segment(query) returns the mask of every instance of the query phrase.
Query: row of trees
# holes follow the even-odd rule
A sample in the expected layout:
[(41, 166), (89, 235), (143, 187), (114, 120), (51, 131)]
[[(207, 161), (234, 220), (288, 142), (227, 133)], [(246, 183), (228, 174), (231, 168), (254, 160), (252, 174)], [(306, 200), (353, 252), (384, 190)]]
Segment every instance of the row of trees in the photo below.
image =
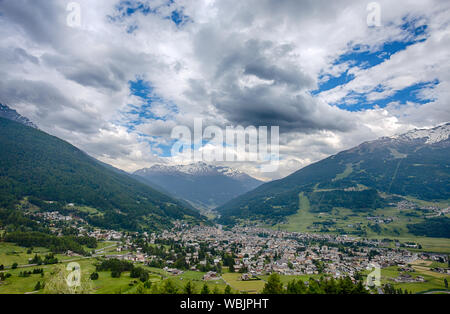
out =
[(441, 217), (435, 218), (428, 219), (423, 222), (415, 224), (410, 224), (407, 226), (410, 233), (419, 236), (423, 236), (441, 238), (450, 238), (450, 218), (446, 217)]
[(31, 264), (35, 264), (40, 265), (44, 264), (45, 265), (56, 264), (58, 263), (58, 259), (55, 257), (53, 253), (50, 253), (46, 255), (45, 255), (43, 260), (42, 257), (37, 254), (35, 254), (35, 255), (31, 261)]
[(277, 274), (272, 274), (268, 279), (263, 290), (262, 294), (341, 294), (369, 294), (361, 280), (355, 283), (348, 277), (336, 280), (332, 278), (328, 279), (322, 277), (318, 280), (310, 279), (308, 283), (301, 280), (294, 280), (288, 283), (286, 287), (283, 284), (279, 275)]
[(88, 237), (66, 236), (59, 237), (54, 235), (41, 232), (24, 232), (18, 231), (16, 232), (11, 232), (7, 233), (4, 239), (7, 242), (11, 242), (24, 247), (43, 247), (48, 248), (55, 253), (64, 253), (69, 250), (81, 254), (86, 255), (88, 254), (83, 247), (84, 245), (90, 248), (97, 248), (97, 243), (96, 239)]
[(175, 284), (172, 280), (169, 279), (159, 283), (153, 283), (148, 281), (142, 284), (138, 285), (135, 292), (137, 294), (168, 294), (172, 295), (179, 294), (184, 294), (189, 295), (200, 294), (204, 295), (211, 294), (232, 294), (233, 292), (230, 286), (228, 284), (225, 289), (221, 289), (216, 285), (213, 289), (205, 282), (201, 288), (197, 287), (190, 280), (181, 288)]

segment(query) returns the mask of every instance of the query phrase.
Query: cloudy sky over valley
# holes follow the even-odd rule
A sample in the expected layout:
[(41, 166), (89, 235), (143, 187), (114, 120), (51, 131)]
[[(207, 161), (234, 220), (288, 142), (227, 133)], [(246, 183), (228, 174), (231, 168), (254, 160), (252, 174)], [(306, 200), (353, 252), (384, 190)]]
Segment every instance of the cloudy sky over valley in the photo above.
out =
[(178, 125), (192, 126), (194, 118), (202, 118), (204, 125), (231, 126), (280, 126), (280, 170), (275, 173), (259, 173), (257, 163), (246, 162), (228, 164), (260, 179), (278, 179), (311, 163), (369, 140), (405, 132), (413, 128), (430, 127), (450, 120), (450, 0), (389, 0), (377, 2), (381, 9), (380, 26), (368, 26), (368, 1), (354, 0), (150, 0), (79, 0), (81, 26), (67, 24), (69, 0), (0, 0), (0, 102), (8, 105), (34, 122), (43, 130), (70, 142), (98, 159), (130, 172), (158, 163), (177, 163), (170, 155), (172, 129)]

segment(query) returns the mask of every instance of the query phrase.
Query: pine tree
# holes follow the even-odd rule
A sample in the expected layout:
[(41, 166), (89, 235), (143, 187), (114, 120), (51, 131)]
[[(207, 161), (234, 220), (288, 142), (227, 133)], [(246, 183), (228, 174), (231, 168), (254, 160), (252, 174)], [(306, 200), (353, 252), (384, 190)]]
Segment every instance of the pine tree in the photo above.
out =
[(210, 290), (207, 284), (205, 283), (202, 288), (201, 293), (202, 294), (210, 294)]
[(270, 275), (266, 284), (263, 290), (263, 294), (280, 294), (284, 293), (284, 289), (279, 275), (275, 273), (271, 275)]
[(192, 281), (188, 281), (185, 286), (184, 289), (184, 294), (190, 295), (195, 294), (194, 287), (191, 282)]
[(228, 295), (232, 294), (232, 291), (230, 286), (228, 285), (227, 285), (224, 291), (224, 294)]
[(175, 285), (171, 280), (167, 280), (164, 284), (162, 288), (161, 294), (176, 294), (178, 293), (178, 289)]

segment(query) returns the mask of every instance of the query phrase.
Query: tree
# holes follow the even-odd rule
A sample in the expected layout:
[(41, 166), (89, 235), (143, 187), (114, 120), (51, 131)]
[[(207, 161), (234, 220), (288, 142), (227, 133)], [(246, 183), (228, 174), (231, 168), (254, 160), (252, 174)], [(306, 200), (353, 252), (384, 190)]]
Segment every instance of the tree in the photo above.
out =
[(133, 267), (131, 270), (130, 277), (133, 278), (139, 278), (141, 282), (145, 282), (149, 279), (149, 275), (147, 271), (141, 267)]
[(386, 284), (384, 285), (383, 286), (383, 290), (384, 294), (396, 294), (396, 290), (395, 289), (392, 285), (393, 284)]
[(202, 288), (201, 293), (202, 294), (210, 294), (210, 290), (207, 284), (205, 283)]
[(233, 264), (230, 264), (229, 268), (229, 272), (232, 273), (236, 272), (235, 271)]
[[(362, 282), (363, 281), (359, 281), (357, 285), (353, 288), (352, 294), (367, 294), (367, 291), (365, 287)], [(405, 294), (407, 294), (407, 290), (405, 290)]]
[(320, 282), (311, 278), (310, 279), (307, 293), (310, 294), (325, 294), (325, 292), (322, 288)]
[(34, 288), (34, 291), (38, 291), (41, 290), (41, 283), (38, 281)]
[(168, 280), (163, 284), (161, 293), (164, 294), (176, 294), (178, 293), (178, 289), (175, 285), (171, 280)]
[(16, 262), (12, 264), (12, 269), (17, 269), (18, 265)]
[(116, 270), (113, 270), (111, 273), (111, 277), (114, 278), (120, 278), (121, 276), (121, 272)]
[(448, 281), (445, 277), (444, 279), (444, 284), (446, 289), (448, 289)]
[(213, 292), (213, 294), (217, 295), (222, 293), (220, 291), (218, 287), (218, 286), (215, 286)]
[(148, 281), (150, 277), (149, 276), (148, 272), (145, 272), (141, 273), (141, 274), (139, 278), (142, 283), (144, 283)]
[(135, 294), (137, 294), (141, 295), (146, 294), (146, 288), (145, 288), (143, 283), (142, 283), (137, 286)]
[(149, 289), (152, 287), (152, 282), (150, 281), (148, 281), (144, 283), (144, 288)]
[(184, 287), (183, 291), (185, 295), (186, 294), (189, 295), (195, 294), (194, 287), (191, 282), (192, 281), (188, 281)]
[(4, 265), (2, 263), (0, 266), (0, 270), (4, 270)]
[(159, 294), (160, 292), (160, 290), (158, 284), (154, 283), (151, 284), (150, 293), (153, 294)]
[(306, 294), (307, 288), (303, 281), (301, 280), (297, 280), (299, 281), (292, 280), (294, 281), (289, 282), (287, 288), (287, 293), (290, 294)]
[(228, 285), (227, 285), (224, 291), (224, 294), (228, 295), (232, 294), (232, 291), (230, 286)]
[(284, 289), (279, 275), (275, 273), (271, 275), (270, 275), (266, 284), (263, 290), (263, 294), (280, 294), (284, 293)]
[(90, 279), (94, 281), (99, 279), (99, 274), (97, 272), (93, 272), (90, 276)]

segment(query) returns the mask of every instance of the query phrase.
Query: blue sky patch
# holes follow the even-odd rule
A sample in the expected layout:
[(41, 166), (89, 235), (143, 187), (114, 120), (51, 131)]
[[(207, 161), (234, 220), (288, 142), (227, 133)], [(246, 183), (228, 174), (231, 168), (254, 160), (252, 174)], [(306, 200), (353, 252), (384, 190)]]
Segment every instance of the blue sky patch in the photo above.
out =
[[(421, 92), (425, 89), (435, 88), (439, 84), (439, 80), (429, 82), (424, 82), (413, 85), (401, 90), (395, 91), (393, 95), (377, 100), (368, 100), (367, 98), (368, 94), (364, 94), (352, 92), (350, 93), (340, 102), (333, 104), (342, 109), (353, 112), (376, 108), (375, 107), (385, 108), (389, 103), (397, 102), (402, 105), (406, 104), (407, 102), (411, 102), (419, 104), (425, 104), (433, 101), (435, 99), (430, 99), (422, 97)], [(376, 92), (383, 92), (383, 88), (379, 86), (372, 91)]]
[[(398, 41), (386, 42), (377, 51), (371, 51), (367, 45), (363, 45), (350, 43), (348, 52), (342, 55), (331, 64), (335, 66), (345, 63), (350, 64), (350, 67), (357, 67), (361, 69), (367, 69), (378, 65), (389, 59), (393, 55), (419, 42), (424, 42), (427, 38), (428, 25), (418, 25), (420, 20), (417, 19), (409, 20), (406, 17), (403, 19), (404, 23), (400, 27), (405, 33), (404, 41)], [(327, 73), (322, 73), (319, 79), (320, 83), (318, 89), (312, 93), (314, 94), (318, 94), (324, 91), (332, 89), (336, 87), (347, 83), (354, 79), (354, 76), (348, 74), (349, 68), (347, 71), (343, 73), (338, 77), (329, 76), (331, 79), (323, 81), (323, 77), (327, 77)]]
[[(355, 79), (355, 75), (352, 72), (352, 68), (364, 69), (368, 69), (378, 65), (388, 60), (395, 54), (405, 50), (410, 46), (427, 40), (428, 34), (428, 26), (424, 24), (423, 19), (417, 18), (404, 17), (402, 24), (398, 26), (403, 32), (403, 39), (385, 43), (375, 50), (366, 45), (349, 43), (349, 51), (341, 55), (332, 63), (332, 66), (346, 65), (345, 71), (336, 76), (322, 72), (318, 78), (319, 83), (317, 89), (311, 92), (312, 95), (316, 96), (323, 92), (331, 90), (339, 86), (345, 85)], [(392, 96), (372, 102), (367, 101), (366, 95), (353, 92), (349, 93), (340, 103), (334, 104), (341, 108), (352, 111), (372, 108), (377, 105), (383, 107), (392, 102), (397, 101), (401, 103), (408, 101), (412, 101), (418, 103), (425, 103), (431, 100), (421, 99), (417, 97), (421, 89), (433, 87), (434, 82), (427, 82), (414, 85), (397, 92)], [(379, 85), (374, 91), (382, 92), (383, 90)]]
[[(155, 103), (162, 104), (172, 112), (177, 114), (178, 110), (177, 107), (172, 103), (165, 100), (156, 93), (151, 83), (142, 79), (138, 78), (133, 81), (129, 81), (130, 94), (138, 97), (143, 100), (143, 104), (137, 106), (129, 104), (129, 110), (123, 113), (127, 118), (126, 123), (123, 124), (129, 132), (136, 132), (136, 127), (145, 123), (151, 123), (151, 121), (166, 121), (166, 117), (157, 116), (152, 110)], [(155, 137), (151, 134), (144, 134), (140, 132), (136, 133), (140, 136), (140, 141), (146, 142), (151, 146), (153, 151), (157, 151), (160, 157), (171, 157), (171, 149), (175, 141), (175, 140), (166, 145), (158, 143), (155, 143)]]
[[(184, 14), (183, 10), (175, 10), (171, 12), (170, 20), (175, 23), (177, 27), (180, 27), (191, 21), (190, 17)], [(168, 16), (167, 18), (169, 18)]]
[(347, 84), (348, 83), (354, 79), (355, 77), (354, 75), (349, 73), (349, 70), (347, 70), (344, 72), (338, 77), (331, 76), (323, 74), (319, 76), (319, 82), (323, 83), (319, 83), (319, 87), (318, 89), (311, 92), (313, 95), (317, 95), (324, 91), (330, 90), (338, 86)]
[[(167, 0), (164, 4), (157, 6), (153, 7), (149, 5), (147, 1), (136, 1), (122, 0), (116, 6), (117, 14), (114, 16), (107, 16), (111, 22), (122, 21), (128, 17), (132, 16), (138, 13), (145, 15), (145, 16), (150, 14), (159, 15), (164, 19), (172, 21), (177, 27), (181, 27), (192, 20), (189, 16), (185, 15), (182, 7), (177, 8), (172, 11), (168, 16), (164, 16), (160, 14), (160, 9), (163, 7), (170, 7), (175, 4), (175, 0)], [(135, 26), (130, 26), (127, 30), (128, 33), (133, 33), (139, 27)]]
[(131, 118), (126, 125), (129, 130), (135, 130), (135, 126), (136, 126), (149, 121), (150, 120), (161, 120), (165, 121), (167, 119), (165, 117), (157, 116), (152, 110), (153, 105), (156, 103), (160, 104), (164, 104), (166, 108), (169, 108), (172, 112), (177, 113), (177, 107), (173, 104), (165, 100), (154, 92), (154, 89), (150, 83), (145, 81), (141, 79), (137, 79), (134, 81), (130, 81), (129, 84), (130, 94), (139, 97), (143, 100), (143, 105), (139, 106), (129, 105), (131, 109), (124, 113)]

